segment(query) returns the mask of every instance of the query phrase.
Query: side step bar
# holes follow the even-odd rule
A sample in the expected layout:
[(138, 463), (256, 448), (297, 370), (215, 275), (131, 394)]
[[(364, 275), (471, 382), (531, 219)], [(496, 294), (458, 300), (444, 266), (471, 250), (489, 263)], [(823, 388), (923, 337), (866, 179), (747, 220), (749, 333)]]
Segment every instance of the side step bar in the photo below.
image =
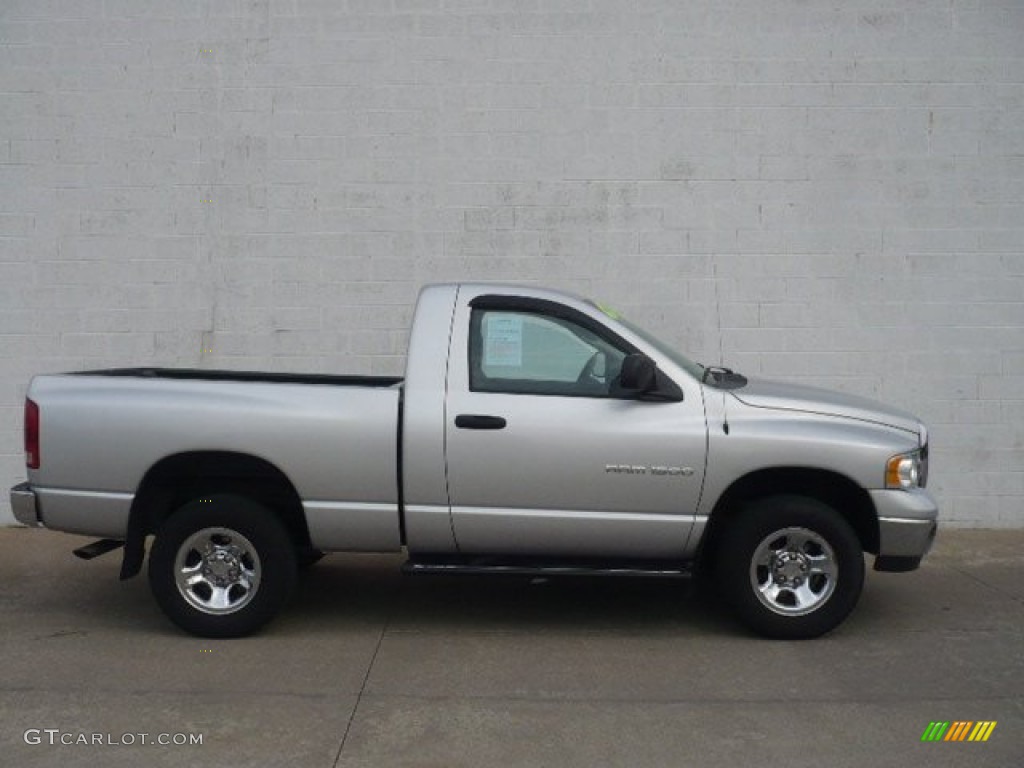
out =
[(661, 578), (688, 578), (693, 575), (689, 564), (674, 562), (631, 562), (571, 561), (565, 562), (524, 560), (520, 561), (489, 558), (465, 559), (410, 559), (401, 567), (404, 574), (474, 574), (543, 577), (566, 576), (615, 576)]
[(90, 560), (107, 553), (124, 545), (124, 540), (102, 539), (74, 550), (73, 554), (84, 560)]

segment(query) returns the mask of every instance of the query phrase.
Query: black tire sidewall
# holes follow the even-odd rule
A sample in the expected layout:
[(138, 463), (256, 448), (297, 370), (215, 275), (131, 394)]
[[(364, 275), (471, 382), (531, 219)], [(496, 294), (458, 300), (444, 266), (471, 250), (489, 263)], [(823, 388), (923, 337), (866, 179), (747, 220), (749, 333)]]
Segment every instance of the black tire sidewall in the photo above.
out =
[[(295, 549), (284, 525), (267, 507), (253, 500), (231, 494), (212, 494), (189, 502), (177, 509), (160, 527), (150, 552), (148, 573), (151, 589), (157, 602), (165, 614), (179, 627), (192, 634), (215, 638), (239, 637), (253, 633), (267, 623), (284, 605), (295, 586), (297, 573)], [(260, 582), (255, 595), (244, 607), (232, 613), (219, 615), (206, 614), (189, 604), (179, 591), (175, 579), (175, 559), (182, 544), (197, 531), (212, 527), (221, 527), (239, 532), (251, 542), (260, 559)]]
[[(834, 629), (852, 612), (861, 594), (864, 578), (863, 552), (857, 534), (837, 510), (818, 500), (801, 496), (779, 495), (748, 503), (730, 523), (723, 536), (717, 560), (717, 577), (722, 590), (740, 620), (756, 633), (769, 638), (786, 639), (807, 639), (820, 636)], [(760, 601), (750, 581), (750, 566), (755, 550), (768, 535), (788, 527), (806, 528), (824, 538), (832, 549), (837, 562), (838, 573), (834, 590), (825, 603), (810, 613), (799, 616), (786, 616), (773, 612)]]

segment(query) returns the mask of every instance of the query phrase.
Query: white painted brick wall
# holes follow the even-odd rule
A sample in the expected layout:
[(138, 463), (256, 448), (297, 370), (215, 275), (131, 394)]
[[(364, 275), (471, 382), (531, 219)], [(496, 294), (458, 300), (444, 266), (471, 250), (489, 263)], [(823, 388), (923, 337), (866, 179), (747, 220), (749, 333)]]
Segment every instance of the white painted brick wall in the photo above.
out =
[(1024, 5), (1016, 0), (381, 0), (3, 0), (0, 17), (0, 488), (21, 480), (20, 405), (31, 374), (87, 367), (148, 364), (400, 373), (412, 301), (424, 281), (479, 278), (538, 282), (598, 296), (652, 327), (700, 360), (728, 362), (750, 373), (797, 379), (882, 398), (915, 411), (934, 428), (933, 484), (948, 523), (1020, 527), (1024, 518)]

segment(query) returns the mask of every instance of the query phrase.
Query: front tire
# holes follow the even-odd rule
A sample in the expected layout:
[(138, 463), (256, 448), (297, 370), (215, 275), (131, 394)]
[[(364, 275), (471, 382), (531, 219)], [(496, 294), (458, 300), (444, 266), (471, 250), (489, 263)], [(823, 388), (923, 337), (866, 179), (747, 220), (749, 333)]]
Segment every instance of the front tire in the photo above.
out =
[(761, 636), (780, 639), (806, 639), (820, 636), (835, 628), (850, 614), (859, 599), (864, 579), (864, 560), (859, 540), (850, 525), (835, 509), (815, 499), (798, 496), (776, 496), (749, 503), (729, 525), (723, 536), (717, 559), (717, 577), (725, 596), (741, 621)]
[(174, 512), (159, 529), (150, 554), (148, 574), (152, 592), (163, 612), (179, 627), (195, 635), (218, 638), (237, 637), (253, 633), (272, 619), (285, 603), (295, 586), (297, 573), (295, 549), (284, 525), (268, 508), (250, 499), (228, 494), (218, 494), (190, 501)]

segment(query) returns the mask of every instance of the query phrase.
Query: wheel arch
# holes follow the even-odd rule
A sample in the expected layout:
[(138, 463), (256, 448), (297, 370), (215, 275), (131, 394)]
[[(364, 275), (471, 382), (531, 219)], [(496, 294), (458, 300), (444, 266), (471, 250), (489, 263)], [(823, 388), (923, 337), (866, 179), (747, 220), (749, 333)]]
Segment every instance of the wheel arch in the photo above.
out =
[(126, 579), (138, 574), (143, 564), (145, 537), (158, 531), (162, 522), (177, 508), (192, 498), (209, 493), (232, 493), (260, 502), (272, 510), (284, 524), (297, 547), (310, 547), (310, 537), (300, 497), (293, 484), (280, 469), (267, 460), (248, 454), (224, 451), (195, 451), (174, 454), (161, 459), (147, 471), (137, 490), (130, 511), (120, 578)]
[(807, 496), (818, 500), (837, 510), (852, 527), (865, 552), (877, 554), (879, 546), (879, 531), (876, 511), (868, 493), (849, 477), (830, 470), (801, 467), (775, 467), (753, 471), (733, 482), (719, 498), (712, 510), (698, 552), (698, 561), (702, 567), (712, 566), (721, 536), (731, 520), (742, 513), (744, 504), (753, 500), (783, 494)]

